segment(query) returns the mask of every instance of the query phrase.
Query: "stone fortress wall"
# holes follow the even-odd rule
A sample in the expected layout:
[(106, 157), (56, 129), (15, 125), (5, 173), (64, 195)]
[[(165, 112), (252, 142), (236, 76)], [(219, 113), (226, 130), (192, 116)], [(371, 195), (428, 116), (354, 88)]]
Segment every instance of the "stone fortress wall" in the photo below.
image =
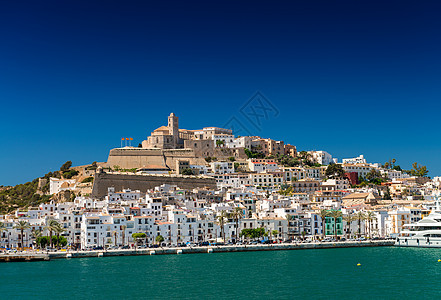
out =
[(134, 148), (119, 148), (111, 149), (107, 161), (106, 166), (112, 168), (115, 166), (119, 166), (120, 168), (125, 169), (140, 168), (149, 165), (157, 165), (165, 167), (166, 166), (165, 159), (162, 149), (154, 149)]
[(203, 165), (206, 163), (204, 158), (210, 156), (218, 159), (226, 159), (229, 157), (234, 157), (237, 159), (245, 159), (246, 155), (243, 149), (215, 148), (209, 149), (203, 154), (193, 149), (156, 149), (134, 148), (116, 148), (111, 150), (110, 151), (106, 166), (112, 168), (115, 166), (125, 169), (140, 168), (150, 165), (156, 165), (170, 168), (171, 170), (175, 170), (177, 160), (187, 160), (194, 165)]
[(214, 189), (216, 188), (216, 182), (214, 178), (198, 176), (168, 175), (137, 175), (112, 172), (107, 173), (100, 170), (95, 175), (94, 183), (93, 184), (92, 197), (99, 198), (103, 198), (107, 193), (109, 187), (114, 187), (116, 191), (121, 191), (128, 188), (132, 190), (139, 190), (144, 193), (148, 190), (163, 184), (177, 185), (179, 187), (183, 189), (203, 188)]

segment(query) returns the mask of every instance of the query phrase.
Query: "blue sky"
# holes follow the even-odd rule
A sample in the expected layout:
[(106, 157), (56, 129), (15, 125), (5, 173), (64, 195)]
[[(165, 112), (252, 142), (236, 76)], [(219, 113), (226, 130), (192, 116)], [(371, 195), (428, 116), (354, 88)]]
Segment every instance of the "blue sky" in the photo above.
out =
[[(195, 129), (207, 126), (222, 126), (234, 117), (253, 134), (282, 140), (297, 146), (299, 150), (326, 150), (339, 159), (363, 154), (370, 162), (383, 162), (394, 157), (403, 168), (409, 168), (414, 161), (427, 165), (431, 176), (441, 175), (440, 144), (438, 129), (441, 89), (441, 34), (440, 4), (434, 1), (418, 3), (414, 1), (334, 1), (256, 1), (248, 2), (228, 1), (178, 2), (162, 1), (73, 1), (11, 1), (0, 5), (0, 98), (2, 106), (0, 140), (0, 185), (11, 185), (25, 182), (59, 168), (67, 159), (77, 165), (106, 160), (109, 149), (119, 146), (121, 136), (132, 136), (136, 144), (146, 138), (153, 129), (165, 124), (167, 115), (172, 111), (179, 116), (181, 128)], [(269, 114), (257, 128), (239, 111), (257, 91), (261, 92), (279, 113)]]

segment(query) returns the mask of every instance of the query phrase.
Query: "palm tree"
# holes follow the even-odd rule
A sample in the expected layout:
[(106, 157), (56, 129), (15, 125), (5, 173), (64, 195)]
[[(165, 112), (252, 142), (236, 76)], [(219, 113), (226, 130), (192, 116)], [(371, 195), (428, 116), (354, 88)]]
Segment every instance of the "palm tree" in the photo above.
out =
[[(351, 224), (353, 220), (354, 222), (354, 216), (350, 214), (349, 214), (345, 216), (344, 215), (343, 219), (346, 223), (347, 226), (349, 230), (349, 236), (347, 234), (347, 238), (350, 238), (351, 234)], [(348, 231), (348, 230), (345, 230), (346, 234)]]
[[(6, 223), (0, 222), (0, 237), (2, 236), (3, 232), (7, 232), (7, 228), (5, 224)], [(0, 240), (1, 242), (1, 238)]]
[(59, 246), (60, 238), (60, 234), (62, 234), (65, 230), (58, 222), (56, 226), (54, 226), (53, 231), (56, 233), (57, 237), (57, 249)]
[(155, 242), (159, 244), (160, 246), (164, 240), (164, 237), (162, 235), (158, 235), (155, 239)]
[(235, 236), (236, 242), (237, 244), (239, 232), (239, 221), (243, 216), (243, 212), (241, 208), (236, 206), (231, 215), (234, 220), (235, 220), (236, 226), (236, 232)]
[(293, 216), (288, 214), (286, 214), (287, 224), (288, 235), (288, 239), (291, 238), (293, 237), (290, 237), (290, 222), (293, 218)]
[(53, 247), (52, 238), (52, 234), (55, 230), (58, 225), (59, 227), (59, 223), (55, 220), (51, 219), (49, 219), (45, 227), (45, 229), (49, 231), (49, 244), (52, 248)]
[(372, 238), (372, 224), (373, 220), (375, 220), (376, 219), (375, 214), (373, 211), (368, 211), (366, 215), (366, 219), (368, 222), (369, 234), (369, 238)]
[(365, 215), (362, 211), (359, 211), (356, 215), (356, 220), (358, 220), (358, 236), (360, 239), (361, 235), (361, 221), (365, 220), (366, 216)]
[(223, 210), (222, 210), (220, 215), (216, 218), (218, 218), (218, 223), (221, 228), (221, 235), (223, 239), (223, 242), (225, 242), (225, 234), (224, 229), (225, 219), (227, 216), (226, 212)]
[[(36, 240), (34, 241), (38, 241), (38, 239), (42, 237), (42, 231), (38, 229), (39, 230), (32, 230), (31, 233), (33, 237)], [(39, 245), (37, 244), (36, 244), (37, 246)]]
[(334, 220), (334, 230), (335, 240), (337, 240), (337, 230), (336, 226), (337, 220), (338, 218), (342, 217), (342, 212), (337, 210), (332, 210), (329, 214), (329, 216), (333, 218)]
[(325, 222), (326, 218), (329, 214), (328, 210), (322, 209), (319, 214), (321, 219), (322, 233), (322, 239), (324, 238), (325, 234)]
[(124, 248), (125, 244), (125, 231), (127, 227), (126, 225), (122, 225), (121, 227), (122, 231), (122, 245)]
[(117, 246), (117, 237), (118, 233), (116, 230), (112, 232), (112, 233), (114, 237), (114, 246)]
[(216, 142), (216, 146), (219, 147), (224, 145), (226, 143), (222, 140), (217, 140)]
[(17, 223), (14, 228), (20, 230), (21, 234), (21, 248), (24, 249), (23, 236), (24, 230), (25, 230), (31, 227), (30, 226), (29, 223), (23, 220), (22, 220)]

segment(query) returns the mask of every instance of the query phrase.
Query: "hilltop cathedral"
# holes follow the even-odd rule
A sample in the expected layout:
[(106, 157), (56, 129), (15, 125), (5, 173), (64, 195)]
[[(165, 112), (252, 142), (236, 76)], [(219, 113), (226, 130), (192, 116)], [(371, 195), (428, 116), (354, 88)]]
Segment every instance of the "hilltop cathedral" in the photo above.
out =
[(168, 117), (168, 126), (162, 126), (154, 130), (148, 138), (142, 142), (142, 148), (155, 149), (180, 149), (184, 148), (184, 141), (193, 140), (211, 140), (213, 134), (225, 134), (232, 135), (232, 129), (227, 129), (215, 127), (208, 127), (201, 130), (193, 130), (179, 129), (179, 118), (172, 112)]

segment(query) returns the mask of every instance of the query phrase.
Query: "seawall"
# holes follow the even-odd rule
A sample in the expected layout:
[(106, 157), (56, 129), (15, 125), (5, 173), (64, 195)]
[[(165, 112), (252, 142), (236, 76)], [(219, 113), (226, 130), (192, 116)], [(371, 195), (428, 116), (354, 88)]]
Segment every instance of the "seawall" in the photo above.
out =
[(355, 247), (369, 247), (394, 246), (394, 240), (381, 240), (379, 241), (347, 242), (325, 243), (301, 243), (297, 244), (293, 243), (268, 245), (264, 244), (260, 245), (205, 246), (199, 247), (180, 247), (158, 248), (115, 250), (103, 250), (83, 251), (61, 252), (18, 254), (4, 254), (0, 255), (0, 261), (22, 261), (45, 260), (67, 258), (103, 257), (120, 256), (151, 255), (167, 255), (186, 254), (209, 253), (236, 252), (263, 251), (299, 250), (314, 249), (352, 248)]

